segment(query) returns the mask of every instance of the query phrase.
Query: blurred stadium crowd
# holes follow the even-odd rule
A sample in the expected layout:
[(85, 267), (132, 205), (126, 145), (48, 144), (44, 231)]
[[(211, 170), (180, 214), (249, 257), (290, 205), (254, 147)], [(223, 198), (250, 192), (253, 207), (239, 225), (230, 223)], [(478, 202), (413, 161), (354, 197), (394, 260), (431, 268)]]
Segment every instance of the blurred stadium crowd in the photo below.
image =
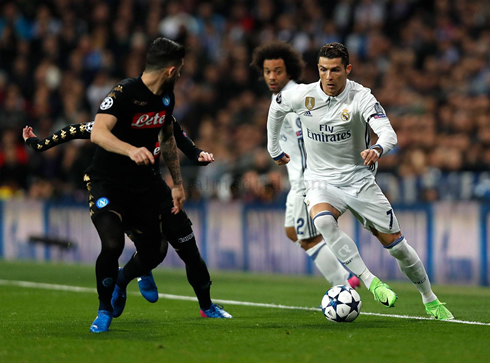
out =
[[(91, 161), (94, 147), (87, 141), (78, 140), (42, 153), (27, 150), (21, 138), (21, 128), (29, 124), (41, 139), (67, 125), (92, 120), (101, 100), (120, 79), (138, 76), (142, 72), (148, 43), (157, 36), (165, 36), (185, 44), (187, 51), (182, 77), (177, 84), (175, 117), (200, 148), (214, 153), (216, 161), (207, 167), (196, 167), (181, 154), (182, 167), (189, 199), (210, 198), (273, 201), (283, 197), (287, 187), (286, 168), (277, 168), (266, 151), (266, 120), (271, 94), (249, 65), (254, 47), (273, 38), (290, 42), (302, 53), (307, 65), (303, 82), (317, 81), (316, 56), (322, 44), (335, 41), (347, 44), (353, 66), (350, 78), (370, 88), (385, 109), (398, 135), (398, 147), (382, 158), (379, 169), (382, 183), (402, 185), (408, 180), (415, 186), (409, 201), (432, 201), (447, 197), (447, 188), (440, 190), (446, 175), (479, 175), (490, 169), (490, 2), (483, 0), (360, 0), (323, 1), (319, 0), (178, 0), (62, 0), (42, 1), (14, 0), (0, 3), (0, 197), (27, 195), (34, 198), (63, 198), (86, 199), (81, 175)], [(388, 189), (388, 195), (395, 200), (400, 198)], [(466, 197), (475, 197), (472, 189)]]

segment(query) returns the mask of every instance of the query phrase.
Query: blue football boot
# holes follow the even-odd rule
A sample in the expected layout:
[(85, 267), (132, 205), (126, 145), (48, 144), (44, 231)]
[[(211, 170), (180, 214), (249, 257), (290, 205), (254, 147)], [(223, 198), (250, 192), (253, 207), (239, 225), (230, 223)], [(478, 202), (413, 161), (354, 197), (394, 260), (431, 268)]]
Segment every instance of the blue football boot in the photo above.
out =
[(152, 273), (150, 270), (149, 274), (141, 276), (137, 278), (139, 289), (141, 294), (145, 299), (151, 303), (155, 303), (159, 298), (158, 294), (158, 290)]
[(90, 331), (95, 333), (106, 332), (109, 330), (109, 327), (112, 321), (113, 315), (113, 313), (109, 311), (105, 310), (98, 310), (98, 314), (96, 318), (92, 324), (90, 328)]
[(232, 318), (232, 315), (231, 315), (222, 308), (224, 307), (219, 305), (212, 303), (214, 304), (211, 304), (210, 308), (206, 310), (200, 309), (200, 313), (202, 317), (207, 318)]
[(113, 315), (111, 315), (115, 318), (119, 317), (122, 313), (125, 307), (127, 296), (126, 289), (122, 289), (116, 284), (112, 295), (111, 304), (113, 308)]

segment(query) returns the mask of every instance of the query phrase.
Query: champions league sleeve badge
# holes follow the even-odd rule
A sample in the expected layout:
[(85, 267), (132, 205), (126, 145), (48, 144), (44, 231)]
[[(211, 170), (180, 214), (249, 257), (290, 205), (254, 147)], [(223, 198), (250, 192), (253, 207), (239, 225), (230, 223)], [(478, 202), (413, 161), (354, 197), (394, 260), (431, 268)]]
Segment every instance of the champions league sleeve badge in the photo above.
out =
[(167, 107), (170, 105), (170, 97), (166, 95), (166, 96), (163, 97), (162, 100), (163, 105)]
[(277, 104), (281, 104), (282, 102), (282, 96), (280, 92), (276, 97), (276, 100)]
[(385, 111), (383, 109), (379, 103), (378, 102), (374, 105), (374, 109), (376, 114), (376, 119), (378, 118), (382, 118), (386, 117)]
[(88, 122), (85, 126), (85, 130), (89, 133), (93, 132), (92, 131), (93, 125), (94, 125), (94, 121), (90, 121), (92, 122)]
[(102, 110), (106, 110), (112, 107), (112, 106), (114, 102), (112, 98), (110, 97), (106, 97), (102, 102), (100, 106), (101, 111)]

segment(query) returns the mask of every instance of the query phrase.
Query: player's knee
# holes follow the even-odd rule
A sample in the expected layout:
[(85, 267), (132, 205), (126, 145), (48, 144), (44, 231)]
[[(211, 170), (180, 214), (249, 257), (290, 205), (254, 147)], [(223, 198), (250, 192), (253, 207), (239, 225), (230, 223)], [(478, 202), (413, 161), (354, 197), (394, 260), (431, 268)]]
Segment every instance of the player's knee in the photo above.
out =
[(393, 233), (384, 233), (377, 231), (376, 235), (373, 233), (384, 247), (386, 248), (390, 248), (394, 246), (398, 243), (403, 239), (401, 232)]
[(149, 269), (152, 269), (158, 266), (165, 258), (167, 254), (168, 250), (168, 243), (166, 239), (160, 236), (156, 236), (153, 238), (148, 238), (145, 242), (151, 247), (138, 251), (138, 257), (140, 260), (142, 265)]
[(316, 236), (311, 238), (300, 240), (300, 246), (306, 251), (312, 248), (322, 241), (322, 236), (320, 235), (321, 236)]
[(191, 263), (195, 263), (195, 262), (200, 260), (201, 256), (195, 240), (196, 239), (192, 239), (192, 240), (182, 243), (176, 251), (179, 256), (186, 264)]
[(124, 247), (124, 238), (115, 234), (113, 235), (106, 234), (106, 235), (101, 236), (101, 242), (102, 246), (101, 250), (103, 254), (118, 258), (122, 254)]
[[(165, 259), (168, 249), (168, 247), (164, 247), (162, 245), (159, 249), (152, 252), (144, 256), (144, 265), (148, 267), (149, 269), (153, 269), (159, 265)], [(168, 246), (168, 245), (165, 240), (164, 246)]]
[(327, 211), (319, 212), (314, 218), (313, 220), (315, 227), (325, 236), (323, 237), (333, 234), (338, 230), (338, 226), (337, 222), (335, 218), (331, 213)]
[(402, 236), (395, 240), (391, 246), (386, 246), (385, 248), (389, 250), (390, 255), (391, 255), (397, 259), (402, 259), (409, 254), (409, 249), (410, 247), (404, 237)]
[(118, 243), (118, 241), (112, 240), (108, 240), (102, 243), (102, 248), (101, 253), (115, 258), (119, 258), (119, 257), (122, 253), (124, 248), (124, 244)]

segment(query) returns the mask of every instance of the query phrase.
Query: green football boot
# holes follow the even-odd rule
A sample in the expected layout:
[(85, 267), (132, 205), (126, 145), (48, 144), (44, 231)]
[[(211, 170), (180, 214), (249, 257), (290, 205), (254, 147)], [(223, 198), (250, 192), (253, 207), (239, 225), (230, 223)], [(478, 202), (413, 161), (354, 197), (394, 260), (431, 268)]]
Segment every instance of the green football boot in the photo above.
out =
[(376, 277), (375, 277), (369, 287), (369, 289), (373, 294), (376, 301), (388, 307), (393, 307), (398, 297), (394, 291), (386, 284), (382, 282)]
[(445, 303), (441, 303), (437, 298), (436, 300), (429, 303), (424, 304), (426, 309), (427, 314), (431, 316), (433, 318), (439, 320), (450, 320), (454, 319), (454, 317), (450, 311), (445, 307)]

